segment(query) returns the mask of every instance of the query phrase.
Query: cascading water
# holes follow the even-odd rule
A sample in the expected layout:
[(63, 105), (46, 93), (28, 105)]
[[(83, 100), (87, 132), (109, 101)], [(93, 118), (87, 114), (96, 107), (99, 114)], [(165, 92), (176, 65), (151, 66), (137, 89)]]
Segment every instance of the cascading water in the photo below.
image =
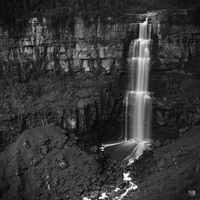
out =
[(145, 22), (139, 24), (139, 38), (133, 41), (131, 45), (131, 53), (132, 55), (130, 63), (130, 71), (129, 90), (126, 97), (126, 113), (125, 140), (128, 140), (137, 143), (136, 146), (130, 155), (128, 155), (126, 159), (128, 159), (129, 163), (134, 161), (136, 159), (142, 154), (144, 150), (148, 149), (148, 144), (150, 141), (150, 123), (151, 103), (151, 99), (149, 95), (148, 88), (149, 71), (150, 57), (150, 52), (149, 50), (151, 38), (150, 32), (151, 34), (151, 25), (148, 24), (148, 17)]
[(133, 139), (141, 142), (141, 141), (145, 142), (150, 140), (150, 116), (149, 118), (150, 104), (151, 101), (148, 90), (149, 68), (150, 57), (149, 53), (150, 39), (150, 25), (148, 25), (148, 17), (145, 22), (138, 24), (140, 25), (139, 34), (139, 38), (132, 42), (132, 47), (131, 51), (132, 55), (131, 62), (129, 91), (127, 92), (126, 101), (126, 122), (125, 139)]
[(149, 69), (150, 59), (150, 49), (151, 35), (151, 26), (148, 22), (148, 17), (144, 22), (139, 24), (139, 38), (133, 41), (130, 46), (130, 52), (131, 56), (130, 60), (129, 85), (126, 97), (125, 137), (125, 141), (105, 145), (105, 149), (110, 154), (113, 159), (124, 160), (128, 161), (129, 165), (131, 163), (141, 155), (142, 155), (144, 150), (149, 150), (150, 134), (150, 125), (151, 103), (151, 99), (148, 90)]

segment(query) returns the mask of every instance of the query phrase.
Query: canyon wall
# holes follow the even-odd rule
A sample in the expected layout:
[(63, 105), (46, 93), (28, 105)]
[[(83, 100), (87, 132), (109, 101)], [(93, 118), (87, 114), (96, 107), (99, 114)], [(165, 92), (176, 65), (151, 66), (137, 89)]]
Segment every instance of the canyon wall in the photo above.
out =
[[(194, 23), (194, 9), (185, 9), (183, 10), (179, 10), (169, 11), (163, 10), (157, 13), (152, 20), (153, 29), (155, 32), (152, 37), (153, 41), (152, 47), (150, 91), (152, 91), (154, 99), (153, 119), (152, 124), (153, 122), (154, 131), (162, 134), (166, 138), (175, 136), (181, 136), (183, 132), (189, 129), (192, 124), (200, 124), (200, 56), (200, 28), (199, 24)], [(177, 126), (179, 130), (175, 130)]]
[[(48, 21), (35, 18), (31, 19), (26, 35), (20, 38), (14, 38), (8, 35), (8, 31), (0, 29), (0, 82), (1, 86), (0, 121), (1, 143), (3, 148), (14, 141), (24, 130), (32, 127), (41, 126), (54, 122), (66, 130), (74, 132), (80, 137), (92, 143), (96, 143), (110, 139), (123, 139), (124, 129), (124, 100), (128, 79), (128, 67), (127, 60), (129, 56), (129, 45), (138, 35), (138, 22), (144, 21), (146, 15), (130, 16), (131, 20), (126, 23), (106, 23), (100, 22), (87, 28), (82, 19), (77, 19), (75, 25), (74, 32), (69, 31), (66, 27), (60, 26), (52, 28)], [(152, 26), (151, 63), (150, 90), (152, 92), (153, 104), (152, 120), (154, 137), (162, 138), (177, 137), (181, 129), (199, 123), (199, 104), (200, 93), (199, 87), (200, 83), (199, 76), (199, 39), (200, 33), (199, 26), (193, 25), (187, 10), (181, 10), (171, 13), (163, 11), (149, 13)]]
[(30, 22), (29, 26), (25, 35), (20, 38), (11, 37), (6, 30), (1, 29), (0, 34), (0, 43), (1, 47), (0, 58), (1, 98), (0, 121), (1, 141), (4, 147), (11, 143), (26, 129), (33, 127), (46, 125), (53, 122), (57, 123), (66, 130), (84, 135), (84, 138), (89, 133), (87, 140), (97, 144), (101, 135), (101, 140), (105, 137), (122, 137), (123, 131), (123, 101), (127, 79), (122, 74), (127, 70), (125, 66), (125, 50), (138, 31), (138, 25), (120, 24), (109, 23), (105, 24), (101, 22), (88, 28), (84, 23), (82, 19), (77, 19), (74, 28), (74, 32), (69, 31), (65, 26), (54, 28), (44, 19), (39, 21), (37, 18), (32, 18)]

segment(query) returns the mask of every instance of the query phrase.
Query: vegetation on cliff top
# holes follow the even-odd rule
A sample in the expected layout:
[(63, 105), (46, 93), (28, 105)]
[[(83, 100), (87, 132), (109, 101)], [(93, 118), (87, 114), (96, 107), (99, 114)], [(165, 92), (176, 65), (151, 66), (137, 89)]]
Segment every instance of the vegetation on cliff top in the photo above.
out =
[(111, 17), (114, 19), (119, 20), (125, 11), (127, 7), (129, 0), (123, 0), (125, 1), (117, 0), (19, 0), (21, 1), (15, 0), (0, 0), (0, 17), (1, 23), (7, 27), (13, 32), (20, 32), (26, 27), (28, 20), (32, 17), (45, 17), (51, 20), (54, 24), (58, 22), (67, 22), (68, 27), (73, 27), (75, 17), (82, 17), (87, 24), (95, 23), (99, 19), (105, 19)]
[(147, 10), (153, 10), (166, 8), (170, 6), (181, 8), (195, 7), (199, 3), (198, 0), (137, 0), (73, 0), (0, 0), (0, 22), (9, 29), (10, 32), (15, 33), (22, 33), (28, 23), (28, 20), (32, 17), (45, 17), (51, 20), (54, 24), (62, 22), (66, 22), (69, 27), (73, 28), (75, 17), (82, 17), (87, 25), (89, 25), (97, 22), (98, 19), (105, 20), (110, 18), (114, 21), (118, 21), (124, 17), (124, 13), (143, 13)]

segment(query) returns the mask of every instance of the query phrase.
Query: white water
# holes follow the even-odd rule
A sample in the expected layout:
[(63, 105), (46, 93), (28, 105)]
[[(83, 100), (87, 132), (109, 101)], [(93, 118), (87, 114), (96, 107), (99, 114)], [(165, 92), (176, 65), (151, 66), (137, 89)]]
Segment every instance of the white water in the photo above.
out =
[(149, 75), (150, 53), (149, 54), (151, 26), (147, 24), (149, 23), (147, 18), (145, 22), (139, 24), (140, 28), (139, 29), (139, 38), (132, 42), (132, 46), (131, 50), (132, 56), (131, 61), (131, 65), (129, 85), (129, 90), (126, 97), (126, 122), (125, 139), (130, 140), (135, 140), (139, 142), (149, 142), (150, 138), (150, 116), (149, 116), (151, 108), (151, 99), (149, 95), (148, 88)]
[[(115, 200), (121, 200), (127, 195), (129, 191), (134, 190), (135, 190), (139, 187), (132, 181), (132, 178), (130, 176), (130, 171), (126, 172), (128, 173), (123, 173), (123, 182), (127, 184), (125, 188), (122, 189), (118, 188), (114, 188), (116, 189), (112, 192), (107, 194), (105, 192), (101, 193), (101, 196), (97, 197), (92, 197), (94, 198), (88, 197), (84, 197), (83, 200), (93, 200), (91, 199), (106, 200), (110, 199)], [(117, 194), (118, 191), (119, 193), (119, 195), (115, 195)]]
[(150, 125), (151, 103), (151, 99), (148, 90), (149, 74), (150, 56), (150, 52), (149, 47), (150, 49), (151, 34), (150, 36), (151, 30), (151, 25), (148, 24), (148, 17), (145, 22), (139, 24), (139, 38), (132, 42), (130, 52), (131, 52), (130, 71), (129, 89), (127, 93), (126, 100), (126, 110), (125, 140), (130, 140), (137, 144), (131, 154), (127, 156), (129, 163), (133, 162), (135, 158), (136, 159), (144, 152), (142, 151), (149, 149), (148, 144), (150, 141)]
[(133, 41), (130, 46), (130, 54), (131, 58), (129, 64), (130, 62), (129, 84), (128, 91), (126, 97), (126, 103), (125, 126), (125, 140), (120, 142), (105, 145), (105, 148), (113, 148), (113, 155), (126, 155), (124, 160), (128, 160), (129, 164), (133, 162), (137, 159), (142, 155), (144, 150), (149, 150), (149, 145), (151, 136), (150, 131), (151, 100), (149, 90), (148, 92), (149, 72), (150, 58), (151, 26), (148, 22), (148, 17), (145, 22), (139, 24), (139, 38)]

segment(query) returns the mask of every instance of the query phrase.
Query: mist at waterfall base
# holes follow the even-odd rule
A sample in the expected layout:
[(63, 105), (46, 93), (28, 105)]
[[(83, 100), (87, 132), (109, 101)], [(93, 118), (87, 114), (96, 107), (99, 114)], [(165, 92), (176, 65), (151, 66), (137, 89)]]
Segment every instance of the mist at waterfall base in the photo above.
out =
[(112, 160), (123, 160), (129, 163), (128, 164), (132, 163), (142, 155), (144, 150), (150, 150), (149, 146), (150, 142), (150, 126), (151, 104), (151, 99), (148, 90), (149, 74), (150, 54), (149, 47), (150, 49), (151, 33), (151, 26), (148, 22), (148, 17), (144, 22), (139, 24), (139, 38), (133, 41), (130, 46), (130, 56), (129, 63), (130, 67), (129, 78), (129, 85), (125, 100), (126, 107), (125, 120), (125, 128), (124, 141), (117, 142), (105, 144), (105, 151), (110, 155)]

